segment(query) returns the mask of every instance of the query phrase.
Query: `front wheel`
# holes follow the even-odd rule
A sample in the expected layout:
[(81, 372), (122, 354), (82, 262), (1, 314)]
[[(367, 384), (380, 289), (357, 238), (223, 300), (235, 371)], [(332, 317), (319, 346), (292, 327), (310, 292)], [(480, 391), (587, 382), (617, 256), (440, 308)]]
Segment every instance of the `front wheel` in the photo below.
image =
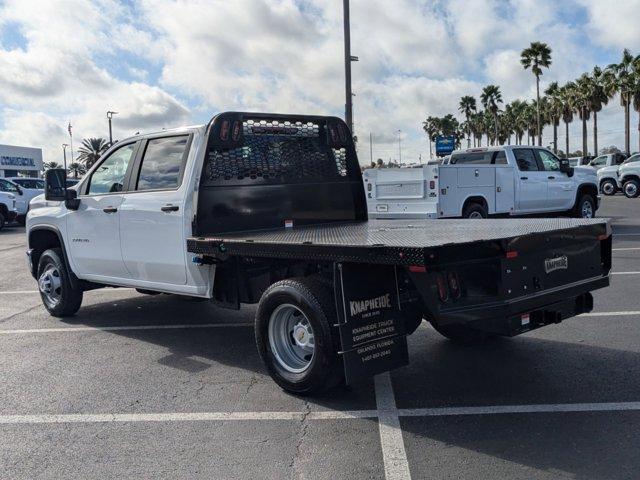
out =
[(283, 280), (272, 285), (264, 293), (259, 303), (255, 321), (255, 335), (259, 353), (271, 377), (283, 389), (293, 393), (305, 395), (328, 389), (340, 383), (343, 377), (342, 363), (337, 353), (338, 339), (332, 333), (332, 324), (337, 323), (332, 289), (316, 278), (308, 277)]
[(608, 196), (612, 196), (616, 194), (618, 189), (617, 185), (614, 180), (609, 179), (605, 180), (601, 183), (601, 190), (604, 195)]
[(38, 265), (38, 287), (44, 306), (52, 316), (59, 317), (65, 317), (74, 315), (80, 308), (83, 298), (83, 291), (77, 288), (73, 288), (70, 281), (70, 275), (63, 260), (62, 252), (60, 248), (48, 249), (41, 255)]
[(574, 216), (578, 218), (594, 218), (596, 209), (596, 202), (592, 195), (586, 194), (581, 196), (577, 204), (574, 211)]
[(625, 182), (623, 186), (623, 192), (627, 198), (637, 198), (640, 194), (640, 183), (636, 180), (630, 180)]
[(6, 221), (5, 215), (4, 215), (2, 211), (0, 211), (0, 231), (4, 228)]

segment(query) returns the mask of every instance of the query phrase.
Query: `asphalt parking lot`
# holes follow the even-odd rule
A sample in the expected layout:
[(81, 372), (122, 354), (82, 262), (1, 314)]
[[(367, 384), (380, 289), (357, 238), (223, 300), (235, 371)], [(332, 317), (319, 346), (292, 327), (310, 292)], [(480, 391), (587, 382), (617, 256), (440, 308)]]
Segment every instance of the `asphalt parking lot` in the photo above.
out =
[(60, 322), (46, 314), (26, 266), (24, 228), (10, 226), (0, 234), (0, 478), (272, 478), (347, 479), (376, 478), (511, 478), (534, 479), (551, 478), (608, 479), (639, 478), (640, 467), (640, 201), (618, 196), (605, 199), (599, 215), (612, 218), (614, 234), (613, 273), (610, 288), (595, 292), (595, 312), (485, 347), (455, 347), (425, 323), (409, 339), (410, 365), (365, 383), (315, 398), (299, 398), (282, 392), (264, 371), (253, 342), (252, 307), (236, 312), (166, 296), (145, 296), (124, 288), (86, 292), (83, 307), (75, 317)]

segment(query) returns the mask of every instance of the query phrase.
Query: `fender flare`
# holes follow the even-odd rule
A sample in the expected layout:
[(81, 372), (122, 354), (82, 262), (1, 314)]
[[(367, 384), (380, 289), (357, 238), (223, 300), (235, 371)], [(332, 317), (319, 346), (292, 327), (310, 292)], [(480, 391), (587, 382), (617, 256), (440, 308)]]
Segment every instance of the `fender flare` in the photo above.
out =
[[(64, 263), (69, 275), (70, 282), (73, 288), (79, 288), (80, 284), (80, 281), (71, 268), (66, 250), (65, 242), (61, 233), (57, 227), (50, 225), (43, 225), (39, 226), (35, 226), (30, 229), (28, 235), (28, 245), (31, 250), (31, 236), (34, 232), (43, 231), (48, 231), (53, 233), (57, 236), (62, 253)], [(32, 276), (37, 279), (37, 262), (32, 262)]]

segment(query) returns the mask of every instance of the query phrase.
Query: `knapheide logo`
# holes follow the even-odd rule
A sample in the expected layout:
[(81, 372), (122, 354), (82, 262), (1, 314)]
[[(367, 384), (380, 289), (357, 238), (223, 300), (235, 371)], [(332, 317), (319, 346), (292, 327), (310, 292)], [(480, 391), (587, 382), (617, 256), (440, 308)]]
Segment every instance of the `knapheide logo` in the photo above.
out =
[(568, 269), (568, 257), (565, 255), (562, 256), (545, 259), (545, 273), (549, 273), (556, 270), (564, 269)]
[(385, 308), (391, 308), (391, 303), (390, 294), (388, 293), (381, 296), (366, 300), (362, 300), (350, 301), (350, 311), (352, 316), (359, 314), (365, 313), (371, 310)]

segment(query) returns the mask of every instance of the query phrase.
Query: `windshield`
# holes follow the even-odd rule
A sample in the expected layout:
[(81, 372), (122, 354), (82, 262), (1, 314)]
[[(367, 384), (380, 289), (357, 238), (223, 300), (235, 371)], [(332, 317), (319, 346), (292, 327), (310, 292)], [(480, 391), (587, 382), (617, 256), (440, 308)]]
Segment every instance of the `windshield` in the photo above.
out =
[(7, 192), (17, 193), (18, 191), (18, 187), (13, 183), (9, 181), (2, 179), (0, 179), (0, 191)]
[(640, 154), (634, 154), (628, 158), (622, 163), (623, 165), (626, 164), (639, 161), (640, 159)]

